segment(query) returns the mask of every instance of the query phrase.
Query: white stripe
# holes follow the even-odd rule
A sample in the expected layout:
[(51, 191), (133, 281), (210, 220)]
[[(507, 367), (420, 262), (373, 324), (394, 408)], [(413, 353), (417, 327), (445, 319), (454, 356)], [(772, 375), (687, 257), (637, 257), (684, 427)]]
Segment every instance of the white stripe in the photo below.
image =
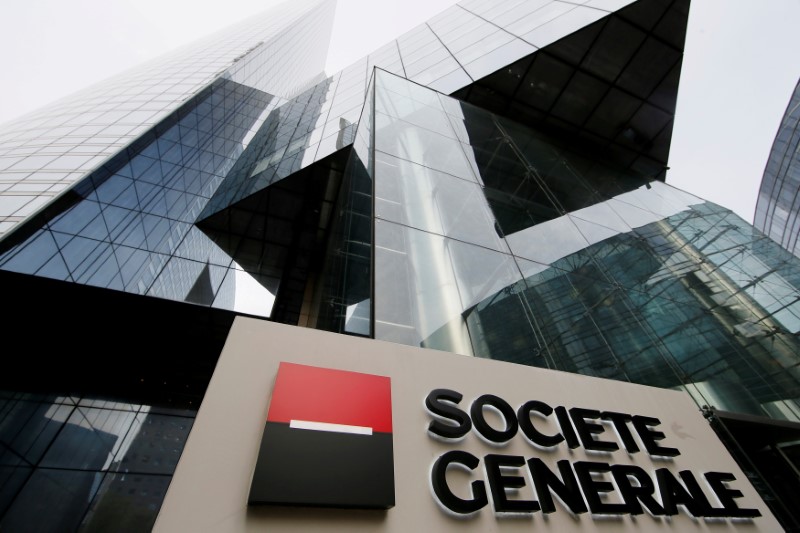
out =
[(321, 431), (348, 433), (368, 435), (372, 435), (373, 431), (371, 427), (356, 426), (339, 424), (316, 422), (297, 420), (290, 420), (290, 428)]

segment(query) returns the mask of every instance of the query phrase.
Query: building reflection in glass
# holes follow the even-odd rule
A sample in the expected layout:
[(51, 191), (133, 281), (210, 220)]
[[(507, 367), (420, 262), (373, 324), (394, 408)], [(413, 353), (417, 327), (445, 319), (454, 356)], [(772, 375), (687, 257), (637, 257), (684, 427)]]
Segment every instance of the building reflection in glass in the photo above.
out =
[[(660, 387), (686, 389), (701, 407), (800, 421), (798, 404), (800, 349), (800, 262), (729, 211), (648, 177), (620, 171), (576, 152), (514, 122), (377, 70), (373, 109), (364, 112), (357, 136), (365, 139), (359, 164), (365, 185), (374, 185), (375, 202), (357, 210), (360, 218), (373, 214), (374, 242), (366, 231), (341, 235), (374, 254), (374, 291), (347, 300), (342, 316), (354, 317), (360, 301), (374, 305), (374, 338)], [(375, 136), (360, 132), (373, 127)]]

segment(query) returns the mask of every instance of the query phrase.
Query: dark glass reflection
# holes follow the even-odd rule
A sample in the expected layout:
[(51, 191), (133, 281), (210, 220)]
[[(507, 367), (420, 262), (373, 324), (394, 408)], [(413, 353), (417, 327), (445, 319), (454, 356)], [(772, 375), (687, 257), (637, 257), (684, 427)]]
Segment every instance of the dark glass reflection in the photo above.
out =
[(0, 528), (15, 531), (145, 531), (152, 527), (192, 425), (195, 412), (171, 410), (174, 414), (162, 414), (163, 409), (120, 401), (109, 401), (86, 397), (59, 396), (39, 397), (17, 392), (4, 391), (0, 404), (0, 444), (2, 448), (0, 471)]
[[(800, 418), (797, 404), (800, 318), (800, 262), (729, 211), (641, 175), (611, 167), (564, 149), (545, 135), (465, 103), (458, 102), (380, 71), (375, 88), (379, 112), (372, 147), (375, 154), (374, 281), (375, 338), (689, 392), (697, 403), (735, 412), (793, 420)], [(448, 156), (428, 157), (432, 145), (451, 147)]]
[(468, 142), (473, 153), (485, 188), (484, 192), (502, 230), (507, 235), (595, 204), (614, 196), (641, 187), (649, 179), (613, 169), (556, 147), (552, 142), (528, 129), (505, 118), (491, 114), (467, 104), (462, 104), (463, 120)]
[(798, 240), (800, 236), (800, 184), (800, 133), (797, 128), (800, 124), (800, 81), (799, 79), (783, 117), (769, 156), (760, 187), (754, 220), (754, 225), (795, 255), (800, 255)]
[[(88, 176), (48, 210), (33, 218), (3, 242), (0, 269), (123, 291), (218, 307), (234, 307), (242, 292), (232, 283), (222, 284), (229, 270), (237, 270), (237, 265), (207, 237), (193, 226), (207, 203), (243, 151), (243, 143), (273, 96), (229, 80), (218, 80), (194, 97), (102, 167)], [(274, 300), (274, 294), (264, 287), (261, 298)], [(259, 314), (269, 315), (269, 306)], [(41, 228), (31, 233), (28, 228)]]

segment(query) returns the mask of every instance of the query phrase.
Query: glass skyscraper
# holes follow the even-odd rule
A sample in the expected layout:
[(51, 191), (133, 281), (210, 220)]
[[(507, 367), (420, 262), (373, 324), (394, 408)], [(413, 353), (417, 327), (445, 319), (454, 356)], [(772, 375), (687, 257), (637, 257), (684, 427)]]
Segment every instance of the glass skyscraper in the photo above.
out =
[(766, 165), (759, 192), (754, 221), (754, 225), (795, 255), (800, 256), (800, 247), (798, 247), (798, 237), (800, 233), (800, 205), (798, 197), (800, 190), (800, 79), (795, 88), (782, 120)]
[(334, 4), (328, 0), (291, 3), (9, 124), (0, 133), (1, 224), (0, 262), (9, 337), (0, 401), (0, 528), (48, 530), (148, 529), (153, 523), (234, 316), (240, 315), (486, 358), (687, 391), (788, 528), (798, 525), (790, 510), (799, 484), (787, 466), (796, 465), (800, 432), (800, 261), (726, 209), (669, 186), (665, 179), (688, 12), (688, 0), (463, 1), (331, 77), (322, 72)]

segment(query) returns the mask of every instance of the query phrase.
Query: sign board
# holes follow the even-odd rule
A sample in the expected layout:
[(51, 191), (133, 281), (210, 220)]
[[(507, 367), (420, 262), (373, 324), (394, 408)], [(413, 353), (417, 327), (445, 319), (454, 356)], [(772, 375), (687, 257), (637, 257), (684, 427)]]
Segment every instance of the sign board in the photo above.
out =
[(267, 529), (298, 531), (531, 531), (661, 531), (709, 530), (777, 531), (778, 524), (687, 394), (679, 392), (327, 333), (239, 317), (234, 323), (155, 525), (155, 531), (253, 531)]

